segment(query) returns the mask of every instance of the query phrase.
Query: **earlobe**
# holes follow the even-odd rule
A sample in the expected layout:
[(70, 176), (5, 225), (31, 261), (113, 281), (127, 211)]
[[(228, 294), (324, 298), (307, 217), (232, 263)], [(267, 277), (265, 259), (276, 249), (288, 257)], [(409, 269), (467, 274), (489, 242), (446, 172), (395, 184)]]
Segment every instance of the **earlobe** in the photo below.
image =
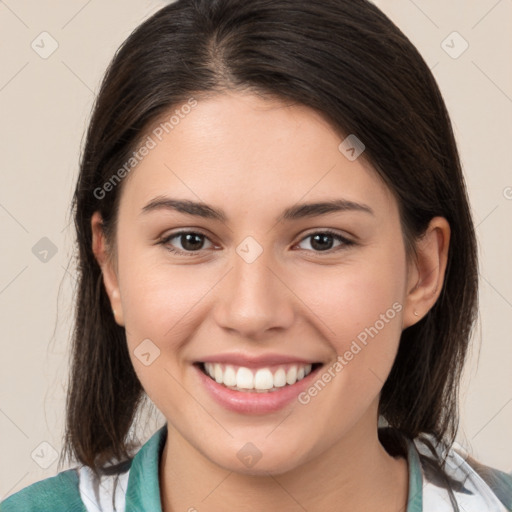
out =
[(101, 216), (99, 212), (94, 212), (91, 219), (92, 241), (92, 249), (96, 259), (101, 269), (106, 292), (109, 297), (113, 315), (116, 321), (119, 325), (124, 326), (123, 312), (119, 288), (118, 279), (111, 257), (108, 250)]
[(111, 293), (110, 297), (112, 308), (112, 312), (115, 320), (118, 325), (124, 326), (123, 312), (120, 297), (119, 288), (114, 288)]
[(451, 228), (448, 222), (444, 217), (435, 217), (430, 222), (425, 234), (416, 244), (417, 258), (410, 265), (408, 275), (406, 305), (404, 309), (403, 324), (403, 329), (414, 324), (423, 318), (434, 305), (442, 291), (447, 263)]

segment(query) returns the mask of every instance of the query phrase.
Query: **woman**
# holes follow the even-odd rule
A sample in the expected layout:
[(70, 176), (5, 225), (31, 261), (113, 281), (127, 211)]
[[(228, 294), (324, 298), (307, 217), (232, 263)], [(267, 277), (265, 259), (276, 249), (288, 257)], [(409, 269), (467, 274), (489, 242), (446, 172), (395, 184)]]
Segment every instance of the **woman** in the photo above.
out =
[[(477, 310), (477, 256), (475, 235), (459, 159), (447, 111), (431, 72), (412, 44), (386, 16), (366, 0), (178, 0), (144, 22), (120, 48), (105, 76), (87, 135), (74, 201), (79, 257), (79, 288), (67, 414), (66, 452), (79, 466), (30, 486), (5, 500), (0, 510), (76, 510), (177, 511), (264, 510), (503, 511), (512, 509), (512, 477), (475, 461), (452, 447), (458, 427), (457, 398), (459, 382)], [(146, 393), (167, 421), (136, 453), (127, 436)]]

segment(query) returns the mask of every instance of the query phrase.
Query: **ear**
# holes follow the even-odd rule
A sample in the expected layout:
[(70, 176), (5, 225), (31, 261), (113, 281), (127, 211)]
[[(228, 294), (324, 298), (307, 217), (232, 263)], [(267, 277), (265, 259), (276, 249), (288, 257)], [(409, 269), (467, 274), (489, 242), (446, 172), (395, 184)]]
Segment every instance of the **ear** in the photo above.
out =
[(443, 217), (436, 217), (431, 220), (425, 233), (417, 243), (417, 258), (409, 263), (407, 285), (407, 291), (403, 319), (403, 329), (416, 323), (423, 318), (436, 302), (443, 288), (444, 279), (447, 263), (451, 229), (448, 221)]
[(103, 277), (104, 286), (109, 297), (113, 313), (115, 320), (118, 325), (124, 326), (123, 313), (117, 274), (115, 267), (112, 260), (112, 255), (109, 253), (103, 227), (103, 221), (99, 212), (94, 212), (91, 219), (92, 237), (92, 250), (101, 269)]

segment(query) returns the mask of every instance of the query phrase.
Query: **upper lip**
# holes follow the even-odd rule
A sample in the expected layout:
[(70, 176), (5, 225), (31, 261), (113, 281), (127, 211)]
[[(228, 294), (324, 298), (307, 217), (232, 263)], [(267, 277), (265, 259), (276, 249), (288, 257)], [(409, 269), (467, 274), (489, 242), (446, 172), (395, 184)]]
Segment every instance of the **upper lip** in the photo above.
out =
[(237, 366), (253, 368), (276, 365), (279, 364), (311, 364), (318, 363), (321, 361), (315, 360), (308, 360), (291, 355), (279, 354), (275, 353), (256, 355), (252, 356), (238, 353), (223, 353), (204, 357), (198, 362), (219, 363), (231, 364)]

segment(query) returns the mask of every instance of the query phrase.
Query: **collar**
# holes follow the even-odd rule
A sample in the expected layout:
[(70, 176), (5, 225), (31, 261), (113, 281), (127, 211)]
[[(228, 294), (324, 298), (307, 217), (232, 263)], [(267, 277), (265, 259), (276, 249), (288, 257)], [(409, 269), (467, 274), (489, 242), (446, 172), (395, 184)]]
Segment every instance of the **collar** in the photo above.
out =
[(159, 464), (167, 435), (167, 423), (154, 433), (151, 437), (139, 450), (134, 457), (131, 464), (125, 500), (126, 504), (125, 512), (139, 512), (142, 510), (146, 510), (154, 512), (162, 512), (162, 507), (160, 497), (159, 474)]
[(409, 476), (407, 512), (423, 512), (423, 475), (421, 463), (417, 450), (413, 442), (406, 437), (407, 447), (407, 457)]

